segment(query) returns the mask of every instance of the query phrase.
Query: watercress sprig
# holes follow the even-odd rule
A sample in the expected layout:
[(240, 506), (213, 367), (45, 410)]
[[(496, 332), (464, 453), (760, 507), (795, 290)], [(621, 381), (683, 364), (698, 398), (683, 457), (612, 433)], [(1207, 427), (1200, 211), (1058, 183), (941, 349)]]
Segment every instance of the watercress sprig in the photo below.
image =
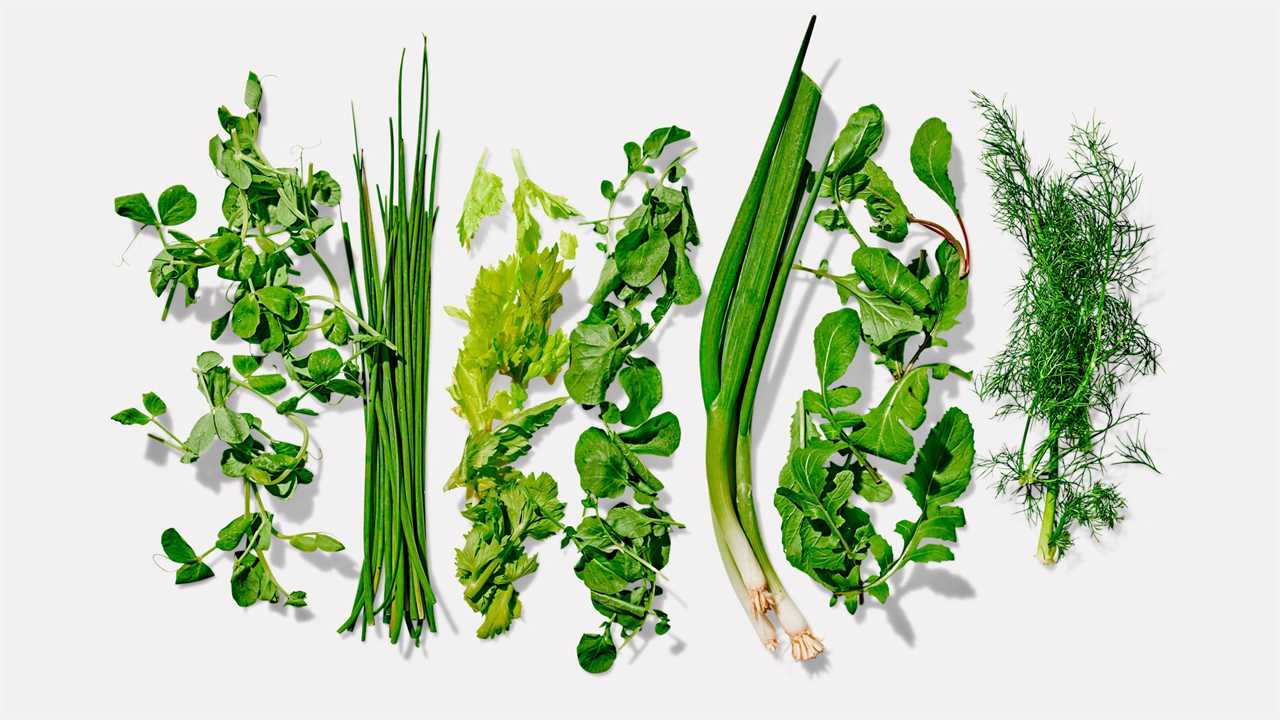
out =
[[(583, 516), (576, 527), (565, 527), (562, 546), (572, 542), (580, 554), (574, 572), (589, 590), (592, 606), (605, 618), (598, 633), (583, 633), (576, 647), (578, 662), (587, 672), (600, 673), (610, 669), (620, 648), (632, 641), (653, 617), (655, 634), (663, 635), (671, 628), (667, 613), (654, 605), (663, 590), (659, 580), (669, 559), (672, 530), (684, 527), (658, 504), (663, 484), (643, 463), (641, 455), (671, 456), (680, 444), (680, 420), (670, 411), (653, 414), (663, 395), (662, 376), (655, 362), (636, 353), (673, 306), (693, 303), (702, 289), (689, 261), (690, 250), (700, 242), (686, 185), (680, 182), (686, 173), (684, 161), (697, 147), (681, 145), (691, 134), (674, 124), (651, 132), (643, 143), (628, 142), (623, 147), (628, 169), (619, 183), (602, 181), (600, 194), (610, 203), (603, 219), (586, 221), (603, 238), (596, 247), (607, 256), (597, 285), (590, 297), (590, 310), (571, 335), (565, 385), (575, 402), (598, 413), (601, 425), (586, 428), (575, 446), (575, 462), (585, 494)], [(636, 208), (623, 218), (612, 215), (617, 201), (635, 178), (644, 184)], [(607, 398), (615, 381), (629, 399), (625, 409)], [(683, 148), (657, 173), (653, 165), (672, 145)], [(614, 625), (619, 628), (621, 645), (614, 640)]]

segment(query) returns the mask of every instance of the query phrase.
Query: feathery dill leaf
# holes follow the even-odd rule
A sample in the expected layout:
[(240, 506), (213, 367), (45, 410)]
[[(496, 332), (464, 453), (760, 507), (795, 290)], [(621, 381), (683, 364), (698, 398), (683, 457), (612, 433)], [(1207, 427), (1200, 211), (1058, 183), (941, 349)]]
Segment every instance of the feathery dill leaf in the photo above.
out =
[(1121, 395), (1129, 381), (1158, 370), (1159, 347), (1148, 335), (1133, 304), (1153, 237), (1150, 228), (1130, 218), (1141, 188), (1141, 175), (1119, 159), (1106, 128), (1097, 120), (1072, 127), (1068, 169), (1060, 170), (1047, 163), (1034, 166), (1012, 110), (975, 93), (975, 103), (985, 120), (980, 164), (993, 185), (994, 220), (1020, 243), (1028, 261), (1019, 286), (1012, 293), (1015, 315), (1007, 346), (978, 379), (978, 396), (999, 403), (996, 415), (1026, 418), (1019, 445), (1003, 447), (981, 463), (996, 476), (996, 493), (1019, 497), (1030, 517), (1041, 516), (1039, 555), (1044, 562), (1053, 563), (1073, 545), (1072, 531), (1077, 528), (1095, 535), (1121, 521), (1126, 504), (1115, 484), (1103, 481), (1107, 465), (1137, 464), (1156, 469), (1139, 430), (1112, 441), (1119, 428), (1137, 424), (1143, 414), (1127, 412)]

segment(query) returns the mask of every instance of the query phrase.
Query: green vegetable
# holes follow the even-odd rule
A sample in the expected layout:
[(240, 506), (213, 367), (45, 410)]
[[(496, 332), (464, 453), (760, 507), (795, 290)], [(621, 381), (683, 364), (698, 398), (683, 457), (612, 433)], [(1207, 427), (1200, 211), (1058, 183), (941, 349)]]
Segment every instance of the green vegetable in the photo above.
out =
[[(562, 545), (574, 544), (579, 553), (574, 572), (589, 590), (592, 605), (605, 619), (598, 634), (584, 633), (576, 646), (579, 665), (588, 672), (601, 673), (611, 668), (619, 648), (628, 645), (654, 618), (654, 633), (663, 634), (670, 628), (668, 615), (654, 603), (663, 592), (659, 579), (669, 559), (671, 531), (682, 526), (658, 503), (663, 484), (644, 464), (641, 455), (671, 456), (679, 446), (681, 431), (678, 419), (670, 411), (653, 415), (663, 396), (662, 375), (654, 362), (636, 353), (674, 306), (692, 304), (702, 293), (689, 259), (690, 250), (700, 242), (686, 184), (677, 184), (686, 174), (684, 160), (697, 148), (677, 146), (691, 136), (686, 130), (674, 125), (652, 131), (643, 143), (625, 143), (626, 173), (616, 185), (607, 179), (601, 183), (601, 194), (610, 203), (603, 219), (586, 222), (604, 237), (599, 246), (607, 256), (586, 317), (572, 332), (565, 383), (574, 401), (597, 412), (602, 425), (588, 428), (580, 435), (575, 450), (575, 462), (585, 495), (583, 517), (577, 526), (566, 528)], [(623, 217), (613, 217), (614, 206), (634, 179), (644, 187), (634, 210)], [(624, 408), (606, 398), (616, 381), (628, 399)], [(665, 153), (672, 156), (659, 173), (653, 167)], [(613, 626), (617, 625), (621, 643), (615, 647)]]
[[(184, 185), (172, 185), (160, 194), (154, 207), (142, 193), (115, 198), (115, 212), (155, 233), (163, 247), (150, 266), (150, 286), (157, 297), (164, 297), (163, 319), (180, 287), (186, 304), (196, 302), (202, 274), (214, 273), (229, 286), (216, 292), (229, 300), (227, 310), (211, 324), (210, 335), (215, 341), (229, 328), (249, 345), (227, 365), (219, 352), (201, 352), (192, 371), (208, 409), (182, 438), (167, 423), (168, 406), (155, 392), (143, 395), (142, 409), (128, 408), (111, 417), (122, 424), (155, 426), (148, 437), (179, 453), (182, 462), (192, 464), (221, 441), (221, 472), (241, 482), (243, 504), (209, 549), (199, 553), (172, 527), (162, 534), (161, 545), (167, 557), (177, 563), (176, 583), (199, 582), (215, 575), (205, 560), (215, 549), (235, 554), (230, 580), (233, 600), (244, 607), (261, 600), (305, 606), (306, 592), (284, 590), (268, 561), (266, 552), (273, 536), (303, 551), (339, 552), (343, 545), (331, 536), (315, 532), (283, 533), (261, 499), (264, 491), (283, 500), (314, 479), (309, 467), (310, 433), (300, 416), (317, 414), (301, 402), (325, 404), (344, 396), (361, 394), (355, 356), (386, 347), (387, 339), (369, 327), (358, 335), (349, 331), (351, 323), (360, 324), (342, 302), (338, 286), (324, 257), (316, 251), (316, 241), (333, 223), (319, 209), (339, 202), (341, 189), (325, 170), (273, 166), (258, 145), (262, 88), (256, 75), (250, 72), (245, 90), (246, 115), (237, 117), (224, 107), (217, 109), (222, 133), (209, 140), (211, 162), (228, 183), (221, 201), (225, 224), (199, 240), (176, 228), (195, 218), (198, 200)], [(283, 440), (260, 416), (239, 409), (237, 399), (247, 396), (282, 417), (299, 433), (298, 443)], [(310, 258), (328, 281), (330, 294), (310, 294), (297, 281), (296, 262)], [(309, 353), (299, 348), (320, 345)]]
[(1072, 547), (1074, 528), (1096, 535), (1121, 521), (1126, 504), (1116, 485), (1104, 477), (1107, 464), (1137, 464), (1158, 472), (1137, 425), (1142, 413), (1129, 411), (1120, 395), (1127, 382), (1158, 370), (1159, 349), (1138, 318), (1133, 299), (1146, 264), (1151, 229), (1129, 217), (1142, 184), (1135, 170), (1121, 161), (1105, 128), (1097, 121), (1075, 127), (1070, 138), (1071, 171), (1055, 171), (1048, 165), (1034, 167), (1012, 111), (974, 94), (985, 121), (981, 166), (992, 183), (997, 222), (1021, 243), (1028, 265), (1014, 294), (1015, 316), (1007, 346), (978, 380), (979, 397), (1000, 402), (997, 415), (1024, 417), (1024, 430), (1017, 446), (1006, 446), (985, 460), (986, 468), (997, 475), (997, 493), (1017, 496), (1031, 519), (1041, 518), (1037, 552), (1043, 563), (1052, 564)]
[[(438, 215), (435, 178), (439, 157), (439, 132), (432, 142), (428, 130), (428, 57), (424, 38), (416, 131), (411, 153), (405, 141), (402, 103), (404, 52), (400, 58), (396, 116), (389, 145), (391, 172), (385, 193), (378, 189), (379, 224), (375, 219), (363, 152), (356, 133), (354, 160), (360, 215), (360, 274), (356, 266), (348, 224), (343, 223), (343, 237), (359, 326), (391, 341), (360, 354), (360, 372), (348, 374), (350, 394), (364, 395), (365, 444), (363, 558), (352, 610), (337, 632), (353, 631), (359, 624), (362, 641), (379, 613), (387, 626), (390, 643), (396, 644), (405, 628), (416, 646), (424, 629), (436, 631), (435, 599), (429, 574), (425, 500), (426, 488), (428, 388), (433, 231)], [(338, 357), (314, 357), (307, 370), (314, 376), (328, 377), (338, 372)], [(377, 240), (377, 224), (382, 230), (381, 252)]]
[[(561, 397), (526, 408), (529, 384), (538, 377), (552, 385), (569, 356), (569, 341), (561, 329), (552, 330), (552, 319), (563, 303), (561, 291), (572, 271), (564, 265), (570, 244), (563, 241), (546, 249), (539, 248), (541, 231), (532, 214), (537, 207), (551, 220), (579, 215), (563, 198), (547, 193), (529, 179), (519, 153), (512, 153), (518, 179), (512, 209), (517, 218), (517, 251), (493, 267), (480, 268), (464, 309), (448, 307), (446, 312), (467, 324), (467, 332), (458, 355), (449, 392), (455, 403), (455, 412), (467, 422), (468, 433), (461, 459), (445, 489), (466, 488), (464, 516), (473, 524), (456, 554), (456, 569), (468, 606), (484, 616), (476, 636), (489, 639), (507, 631), (522, 609), (514, 581), (537, 570), (537, 558), (525, 549), (526, 540), (543, 540), (560, 531), (565, 511), (554, 479), (546, 473), (524, 473), (511, 466), (529, 452), (534, 434), (549, 424), (568, 398)], [(482, 180), (483, 155), (462, 218), (473, 217), (464, 234), (473, 235), (482, 220), (499, 212), (505, 203), (500, 178)], [(507, 389), (493, 389), (498, 374), (511, 380)], [(489, 199), (477, 200), (476, 185), (484, 185)]]
[[(727, 240), (706, 301), (700, 347), (701, 382), (707, 415), (706, 468), (715, 535), (730, 582), (766, 649), (773, 650), (777, 644), (774, 627), (766, 614), (773, 609), (790, 638), (792, 656), (798, 660), (811, 659), (824, 648), (784, 589), (763, 546), (755, 515), (751, 469), (751, 427), (755, 396), (791, 264), (817, 194), (810, 192), (808, 203), (801, 203), (814, 174), (805, 159), (821, 96), (818, 86), (800, 70), (815, 21), (811, 19), (747, 192)], [(841, 146), (854, 155), (860, 142), (847, 137)]]
[[(842, 304), (856, 299), (857, 309), (843, 308), (827, 314), (813, 331), (818, 387), (804, 392), (793, 419), (791, 449), (773, 502), (781, 517), (783, 544), (788, 561), (831, 592), (831, 605), (841, 602), (851, 614), (870, 597), (884, 604), (890, 595), (889, 579), (909, 564), (953, 560), (953, 551), (943, 542), (954, 542), (966, 518), (954, 502), (968, 488), (974, 456), (973, 431), (968, 417), (956, 407), (946, 410), (918, 449), (912, 433), (924, 425), (931, 380), (969, 374), (942, 361), (921, 362), (928, 349), (947, 345), (940, 334), (954, 325), (967, 300), (966, 260), (957, 253), (961, 246), (944, 227), (911, 215), (888, 177), (871, 161), (883, 132), (883, 116), (873, 104), (856, 111), (842, 135), (860, 126), (859, 116), (869, 118), (876, 142), (852, 162), (832, 166), (817, 193), (830, 201), (837, 223), (818, 223), (836, 233), (848, 233), (858, 244), (851, 256), (852, 274), (834, 275), (824, 261), (819, 268), (796, 267), (833, 282)], [(959, 221), (959, 211), (949, 170), (951, 136), (941, 120), (931, 117), (919, 128), (911, 147), (912, 167), (918, 179), (943, 199)], [(853, 193), (854, 200), (876, 188), (884, 190), (865, 204), (873, 232), (891, 243), (903, 239), (907, 223), (925, 227), (943, 237), (934, 254), (938, 272), (934, 273), (924, 250), (907, 265), (886, 249), (867, 246), (851, 220), (843, 187), (864, 188)], [(896, 523), (893, 530), (902, 538), (900, 551), (859, 504), (887, 502), (895, 493), (874, 458), (912, 466), (902, 481), (919, 514)], [(840, 384), (863, 344), (893, 381), (882, 398), (857, 409), (863, 389)], [(881, 231), (886, 224), (903, 226), (889, 234)], [(838, 137), (832, 155), (838, 155), (843, 142)]]

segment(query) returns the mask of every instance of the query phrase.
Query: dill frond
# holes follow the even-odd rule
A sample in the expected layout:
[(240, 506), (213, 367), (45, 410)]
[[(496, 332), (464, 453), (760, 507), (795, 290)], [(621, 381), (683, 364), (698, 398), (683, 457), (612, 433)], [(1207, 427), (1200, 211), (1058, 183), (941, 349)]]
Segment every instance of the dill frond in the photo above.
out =
[(1040, 556), (1052, 563), (1071, 547), (1073, 527), (1093, 534), (1112, 528), (1122, 519), (1127, 504), (1114, 484), (1103, 481), (1107, 465), (1136, 464), (1157, 470), (1141, 434), (1132, 431), (1108, 447), (1111, 434), (1135, 422), (1143, 414), (1126, 412), (1121, 394), (1132, 379), (1158, 371), (1159, 347), (1148, 335), (1133, 304), (1153, 238), (1150, 227), (1130, 219), (1143, 182), (1133, 166), (1122, 163), (1104, 124), (1094, 121), (1072, 126), (1067, 170), (1033, 163), (1013, 112), (975, 93), (975, 103), (985, 122), (980, 165), (992, 184), (995, 222), (1021, 244), (1027, 262), (1019, 285), (1010, 293), (1015, 315), (1007, 346), (976, 379), (979, 398), (997, 403), (996, 416), (1020, 416), (1026, 420), (1021, 441), (990, 456), (982, 467), (996, 476), (996, 494), (1020, 498), (1030, 518), (1041, 516)]

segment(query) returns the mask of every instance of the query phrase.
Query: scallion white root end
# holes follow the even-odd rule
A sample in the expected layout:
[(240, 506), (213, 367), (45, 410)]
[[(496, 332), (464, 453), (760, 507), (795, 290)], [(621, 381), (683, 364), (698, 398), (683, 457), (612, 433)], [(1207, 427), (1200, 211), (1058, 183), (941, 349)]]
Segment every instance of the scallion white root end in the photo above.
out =
[(766, 583), (762, 586), (748, 589), (751, 613), (753, 617), (763, 617), (772, 609), (776, 607), (773, 597)]
[(789, 635), (791, 654), (793, 659), (797, 661), (806, 661), (814, 658), (821, 654), (825, 648), (821, 640), (814, 635), (810, 629), (806, 628), (801, 633)]
[(812, 631), (800, 610), (787, 594), (782, 594), (778, 597), (777, 612), (779, 620), (789, 637), (791, 653), (794, 660), (801, 661), (810, 660), (822, 653), (825, 648), (822, 642)]

